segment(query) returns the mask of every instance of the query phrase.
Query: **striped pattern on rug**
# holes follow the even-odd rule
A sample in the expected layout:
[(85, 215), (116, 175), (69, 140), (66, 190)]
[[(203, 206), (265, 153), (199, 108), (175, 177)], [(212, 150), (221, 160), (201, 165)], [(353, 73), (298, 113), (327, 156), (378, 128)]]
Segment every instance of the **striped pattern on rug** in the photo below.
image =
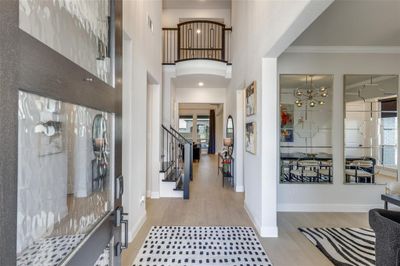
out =
[(304, 234), (334, 265), (341, 266), (375, 265), (375, 235), (373, 230), (368, 228), (299, 228), (300, 232)]

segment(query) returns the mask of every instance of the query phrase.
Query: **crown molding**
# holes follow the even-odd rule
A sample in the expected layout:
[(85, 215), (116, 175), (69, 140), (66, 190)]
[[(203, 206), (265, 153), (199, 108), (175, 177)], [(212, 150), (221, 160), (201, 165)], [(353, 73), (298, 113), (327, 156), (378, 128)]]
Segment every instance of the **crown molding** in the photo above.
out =
[(291, 46), (284, 52), (287, 53), (334, 53), (338, 53), (343, 54), (347, 53), (356, 54), (400, 54), (400, 46)]

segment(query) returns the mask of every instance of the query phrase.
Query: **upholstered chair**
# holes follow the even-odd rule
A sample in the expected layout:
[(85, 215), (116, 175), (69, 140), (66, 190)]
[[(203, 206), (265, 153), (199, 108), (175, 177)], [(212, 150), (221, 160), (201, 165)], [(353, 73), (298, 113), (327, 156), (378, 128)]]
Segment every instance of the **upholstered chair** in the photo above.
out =
[(400, 212), (381, 209), (373, 209), (369, 211), (369, 221), (371, 228), (375, 231), (376, 237), (375, 247), (376, 255), (376, 266), (400, 266)]

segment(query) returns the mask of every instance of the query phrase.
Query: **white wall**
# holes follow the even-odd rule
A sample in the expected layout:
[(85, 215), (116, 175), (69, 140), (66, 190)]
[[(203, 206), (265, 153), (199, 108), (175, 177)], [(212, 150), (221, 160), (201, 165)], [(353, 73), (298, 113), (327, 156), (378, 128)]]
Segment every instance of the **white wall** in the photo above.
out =
[(162, 16), (162, 23), (163, 27), (176, 27), (180, 23), (179, 20), (181, 18), (185, 19), (186, 18), (193, 19), (191, 18), (208, 19), (223, 19), (226, 26), (230, 26), (231, 22), (230, 13), (230, 9), (164, 9)]
[(278, 64), (278, 73), (283, 74), (334, 74), (333, 95), (332, 139), (333, 151), (333, 185), (283, 184), (278, 184), (278, 210), (283, 211), (365, 211), (373, 207), (382, 205), (380, 198), (380, 194), (384, 192), (384, 187), (380, 185), (343, 185), (343, 176), (344, 152), (343, 148), (344, 142), (344, 124), (343, 79), (344, 74), (400, 74), (400, 54), (364, 54), (316, 53), (285, 53), (279, 57)]
[[(253, 117), (245, 118), (245, 121), (257, 121), (257, 154), (255, 155), (236, 149), (235, 156), (239, 159), (243, 153), (243, 169), (236, 169), (240, 174), (243, 170), (245, 193), (245, 206), (249, 214), (261, 236), (277, 236), (276, 209), (276, 200), (278, 164), (278, 116), (277, 63), (276, 57), (280, 55), (312, 22), (317, 17), (327, 8), (332, 1), (250, 1), (232, 1), (232, 66), (232, 80), (228, 89), (229, 99), (235, 99), (237, 90), (243, 89), (253, 81), (257, 82), (257, 112)], [(236, 103), (227, 108), (227, 112), (233, 115), (235, 121), (242, 123), (241, 118), (236, 116)]]
[[(124, 37), (127, 41), (124, 42), (124, 53), (123, 110), (123, 172), (126, 184), (126, 189), (123, 199), (123, 203), (125, 207), (125, 211), (129, 213), (129, 222), (130, 241), (132, 240), (137, 231), (145, 220), (146, 214), (145, 203), (140, 201), (146, 196), (146, 126), (147, 94), (147, 84), (148, 76), (151, 76), (153, 85), (161, 83), (161, 15), (162, 5), (161, 0), (148, 1), (144, 0), (129, 1), (124, 1), (123, 18)], [(147, 14), (151, 17), (154, 27), (153, 33), (147, 25)]]
[(226, 103), (226, 88), (209, 88), (199, 87), (197, 88), (176, 88), (176, 102), (179, 103), (216, 103), (214, 104), (221, 103)]

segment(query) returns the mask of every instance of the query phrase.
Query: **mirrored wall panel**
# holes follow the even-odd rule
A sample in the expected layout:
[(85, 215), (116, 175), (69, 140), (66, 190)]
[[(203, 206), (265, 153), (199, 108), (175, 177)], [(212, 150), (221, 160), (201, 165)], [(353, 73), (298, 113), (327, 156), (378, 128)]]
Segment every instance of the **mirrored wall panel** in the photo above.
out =
[(92, 0), (88, 1), (76, 0), (41, 0), (37, 1), (29, 0), (19, 0), (19, 25), (21, 29), (48, 46), (106, 82), (112, 85), (110, 48), (111, 50), (110, 14), (111, 0)]
[(344, 92), (345, 110), (344, 131), (345, 139), (344, 143), (345, 161), (345, 167), (344, 172), (345, 178), (344, 182), (350, 184), (385, 184), (390, 182), (397, 181), (398, 171), (397, 172), (398, 154), (398, 103), (397, 99), (398, 93), (398, 76), (394, 75), (345, 75), (344, 80)]
[(301, 75), (280, 75), (280, 182), (290, 184), (294, 183), (299, 184), (307, 183), (318, 184), (323, 183), (328, 184), (332, 183), (333, 178), (332, 143), (332, 99), (333, 75), (319, 75), (303, 74)]
[(19, 96), (18, 127), (18, 201), (17, 234), (17, 265), (59, 265), (85, 237), (97, 223), (113, 209), (113, 137), (113, 131), (114, 115), (96, 110), (43, 97), (20, 91)]

